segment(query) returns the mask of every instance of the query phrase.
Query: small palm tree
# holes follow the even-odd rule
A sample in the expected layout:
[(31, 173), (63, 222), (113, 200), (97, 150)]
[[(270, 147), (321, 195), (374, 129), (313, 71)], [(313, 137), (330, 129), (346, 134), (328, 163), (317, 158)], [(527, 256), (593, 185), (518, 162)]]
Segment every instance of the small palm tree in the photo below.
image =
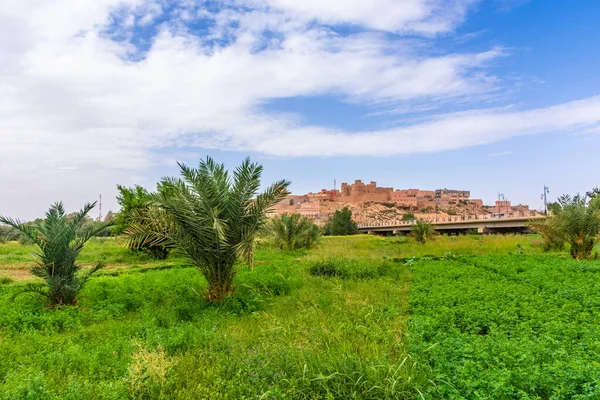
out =
[(319, 228), (315, 225), (313, 221), (298, 214), (289, 214), (285, 213), (280, 217), (276, 217), (272, 219), (271, 224), (272, 232), (275, 237), (275, 243), (281, 248), (288, 250), (292, 250), (304, 248), (311, 248), (316, 242), (320, 235)]
[(569, 243), (571, 255), (576, 260), (590, 259), (593, 248), (599, 242), (600, 222), (600, 202), (595, 199), (588, 202), (588, 196), (577, 195), (573, 197), (568, 195), (564, 195), (559, 198), (551, 216), (547, 217), (543, 222), (534, 224), (533, 228), (542, 234), (546, 241), (550, 241), (553, 243)]
[(207, 300), (218, 301), (225, 299), (233, 290), (236, 263), (241, 259), (251, 262), (255, 236), (266, 224), (266, 211), (285, 197), (290, 182), (283, 180), (277, 182), (255, 197), (259, 189), (262, 166), (250, 162), (249, 157), (235, 170), (231, 179), (223, 164), (216, 164), (209, 156), (206, 160), (201, 160), (197, 169), (179, 163), (182, 179), (164, 178), (161, 183), (165, 189), (149, 196), (154, 205), (165, 213), (165, 223), (158, 229), (148, 229), (148, 224), (138, 221), (132, 220), (127, 231), (130, 245), (159, 244), (181, 249), (204, 276), (208, 283)]
[(433, 225), (420, 220), (418, 220), (411, 230), (412, 235), (419, 244), (425, 244), (428, 240), (432, 239), (435, 234), (435, 228)]
[(78, 229), (84, 221), (89, 211), (94, 208), (96, 203), (86, 204), (81, 211), (68, 217), (61, 202), (52, 205), (43, 220), (38, 220), (32, 223), (23, 223), (18, 220), (0, 216), (0, 222), (10, 226), (19, 231), (40, 249), (34, 254), (37, 264), (30, 269), (32, 274), (43, 279), (46, 284), (42, 287), (33, 284), (27, 285), (25, 291), (30, 291), (38, 293), (47, 298), (48, 304), (51, 308), (64, 305), (74, 305), (77, 301), (80, 292), (91, 275), (103, 267), (104, 263), (99, 263), (84, 274), (79, 274), (81, 267), (76, 261), (86, 242), (111, 225), (110, 222), (99, 224), (79, 234)]

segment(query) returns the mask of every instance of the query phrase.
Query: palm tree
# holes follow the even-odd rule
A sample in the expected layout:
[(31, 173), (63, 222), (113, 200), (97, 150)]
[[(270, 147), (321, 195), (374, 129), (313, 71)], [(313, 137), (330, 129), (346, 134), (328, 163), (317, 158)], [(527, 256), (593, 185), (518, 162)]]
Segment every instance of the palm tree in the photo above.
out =
[(593, 248), (599, 242), (600, 222), (600, 202), (595, 199), (588, 202), (588, 196), (577, 195), (573, 197), (566, 195), (562, 195), (558, 200), (552, 211), (552, 215), (547, 218), (542, 222), (532, 224), (533, 228), (539, 232), (544, 238), (547, 243), (561, 244), (568, 243), (570, 247), (571, 256), (577, 260), (588, 259), (591, 257)]
[(280, 217), (276, 217), (272, 219), (271, 224), (272, 232), (275, 237), (276, 244), (281, 248), (288, 250), (292, 250), (312, 247), (316, 242), (320, 235), (319, 228), (315, 225), (313, 221), (298, 214), (289, 214), (285, 213)]
[(133, 246), (147, 244), (160, 244), (181, 249), (206, 278), (208, 285), (206, 298), (210, 301), (222, 301), (233, 291), (233, 280), (236, 272), (235, 265), (240, 259), (251, 260), (256, 235), (266, 224), (266, 211), (285, 197), (290, 182), (283, 180), (277, 182), (255, 197), (259, 189), (262, 166), (250, 162), (249, 157), (235, 170), (231, 179), (223, 164), (218, 164), (209, 156), (205, 160), (201, 160), (196, 170), (179, 162), (182, 178), (163, 178), (161, 183), (166, 189), (149, 196), (154, 205), (164, 212), (167, 229), (149, 230), (148, 225), (134, 220), (127, 231), (129, 243)]
[(78, 229), (85, 220), (88, 213), (97, 203), (86, 204), (81, 211), (69, 216), (65, 212), (63, 204), (59, 202), (52, 205), (43, 220), (38, 220), (32, 223), (23, 223), (18, 220), (0, 216), (0, 222), (10, 226), (19, 231), (40, 249), (34, 254), (37, 264), (30, 269), (32, 274), (43, 279), (46, 284), (43, 288), (34, 284), (26, 285), (25, 291), (30, 291), (38, 293), (47, 298), (48, 304), (51, 308), (64, 305), (74, 305), (77, 301), (81, 290), (91, 275), (103, 267), (104, 263), (99, 263), (83, 274), (78, 274), (82, 267), (77, 263), (77, 259), (86, 242), (111, 225), (110, 222), (99, 224), (78, 234)]
[(431, 224), (425, 222), (421, 220), (418, 220), (411, 230), (413, 236), (417, 242), (421, 244), (425, 244), (429, 240), (435, 235), (435, 227)]

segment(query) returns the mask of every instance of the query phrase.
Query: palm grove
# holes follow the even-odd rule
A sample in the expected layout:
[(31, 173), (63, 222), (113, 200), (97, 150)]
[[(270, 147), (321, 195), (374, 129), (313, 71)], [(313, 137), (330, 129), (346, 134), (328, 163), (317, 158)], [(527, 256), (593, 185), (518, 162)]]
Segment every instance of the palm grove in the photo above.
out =
[(245, 260), (251, 267), (256, 237), (268, 229), (274, 232), (276, 243), (290, 243), (290, 234), (295, 245), (282, 247), (293, 249), (313, 246), (319, 235), (318, 228), (309, 219), (292, 217), (291, 233), (276, 230), (278, 219), (268, 224), (265, 212), (288, 195), (289, 181), (282, 180), (274, 183), (259, 193), (262, 166), (251, 162), (248, 158), (231, 173), (208, 156), (196, 169), (179, 163), (181, 178), (162, 178), (154, 194), (138, 186), (132, 189), (119, 186), (119, 199), (122, 209), (114, 221), (86, 226), (91, 219), (87, 216), (96, 203), (88, 204), (78, 213), (67, 215), (61, 202), (54, 204), (43, 219), (28, 223), (6, 217), (0, 217), (0, 222), (11, 228), (10, 234), (17, 232), (30, 243), (37, 245), (36, 264), (31, 270), (32, 274), (43, 279), (45, 284), (28, 284), (23, 291), (32, 291), (45, 296), (49, 307), (75, 304), (84, 285), (91, 275), (103, 267), (102, 262), (84, 272), (77, 262), (77, 257), (88, 240), (111, 227), (116, 234), (125, 234), (126, 246), (134, 250), (145, 251), (155, 258), (166, 258), (170, 250), (177, 249), (184, 254), (206, 279), (208, 286), (205, 297), (210, 301), (221, 301), (233, 292), (236, 264)]
[[(284, 215), (268, 220), (266, 211), (287, 196), (290, 182), (285, 180), (276, 181), (259, 194), (262, 166), (251, 162), (248, 157), (231, 173), (208, 156), (196, 169), (179, 163), (181, 176), (177, 178), (164, 178), (158, 183), (156, 192), (150, 192), (139, 186), (132, 188), (118, 186), (121, 211), (115, 218), (103, 223), (94, 223), (87, 215), (96, 203), (87, 204), (78, 213), (66, 214), (62, 203), (52, 205), (44, 218), (27, 224), (7, 217), (0, 217), (0, 222), (8, 226), (12, 231), (0, 231), (0, 239), (19, 232), (21, 239), (37, 246), (36, 263), (31, 270), (32, 274), (43, 279), (44, 284), (28, 284), (22, 291), (33, 291), (47, 298), (48, 307), (76, 304), (82, 289), (90, 276), (104, 266), (101, 262), (84, 272), (76, 259), (87, 241), (93, 237), (105, 234), (110, 226), (114, 233), (126, 235), (125, 245), (133, 250), (148, 252), (153, 258), (166, 258), (171, 250), (177, 249), (200, 271), (208, 283), (205, 298), (212, 302), (222, 301), (233, 293), (237, 265), (242, 261), (252, 268), (254, 250), (258, 236), (270, 238), (275, 245), (284, 250), (295, 250), (314, 246), (322, 232), (312, 221), (298, 214)], [(600, 196), (597, 189), (580, 196), (562, 196), (551, 208), (552, 214), (542, 222), (532, 226), (541, 234), (547, 249), (562, 248), (568, 243), (573, 259), (591, 258), (594, 246), (598, 243), (600, 227)], [(352, 219), (352, 213), (347, 207), (335, 212), (322, 231), (327, 235), (346, 235), (358, 233), (358, 227)], [(417, 220), (413, 234), (417, 242), (424, 243), (433, 237), (434, 227)]]

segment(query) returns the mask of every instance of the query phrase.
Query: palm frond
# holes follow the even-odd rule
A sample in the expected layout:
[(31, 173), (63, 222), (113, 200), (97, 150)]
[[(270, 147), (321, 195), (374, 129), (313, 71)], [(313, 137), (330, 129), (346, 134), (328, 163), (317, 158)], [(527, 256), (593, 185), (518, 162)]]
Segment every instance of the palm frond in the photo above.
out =
[[(34, 253), (36, 264), (31, 269), (32, 274), (41, 278), (46, 282), (45, 286), (29, 285), (25, 287), (25, 291), (32, 291), (46, 297), (50, 306), (54, 306), (75, 303), (79, 292), (89, 276), (82, 280), (76, 275), (81, 268), (76, 262), (84, 243), (92, 236), (98, 233), (98, 229), (93, 229), (82, 236), (78, 236), (78, 227), (95, 204), (86, 204), (82, 210), (69, 219), (61, 202), (52, 205), (47, 212), (44, 220), (28, 224), (24, 224), (17, 220), (2, 217), (2, 221), (18, 230), (27, 236), (38, 246), (38, 250)], [(105, 228), (104, 224), (101, 228)]]

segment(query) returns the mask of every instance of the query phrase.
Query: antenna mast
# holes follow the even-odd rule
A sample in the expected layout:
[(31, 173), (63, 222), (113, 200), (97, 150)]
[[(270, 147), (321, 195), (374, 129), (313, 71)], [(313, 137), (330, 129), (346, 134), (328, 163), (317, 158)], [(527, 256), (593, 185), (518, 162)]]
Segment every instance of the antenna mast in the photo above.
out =
[(102, 221), (102, 196), (100, 193), (99, 198), (99, 212), (98, 221)]

